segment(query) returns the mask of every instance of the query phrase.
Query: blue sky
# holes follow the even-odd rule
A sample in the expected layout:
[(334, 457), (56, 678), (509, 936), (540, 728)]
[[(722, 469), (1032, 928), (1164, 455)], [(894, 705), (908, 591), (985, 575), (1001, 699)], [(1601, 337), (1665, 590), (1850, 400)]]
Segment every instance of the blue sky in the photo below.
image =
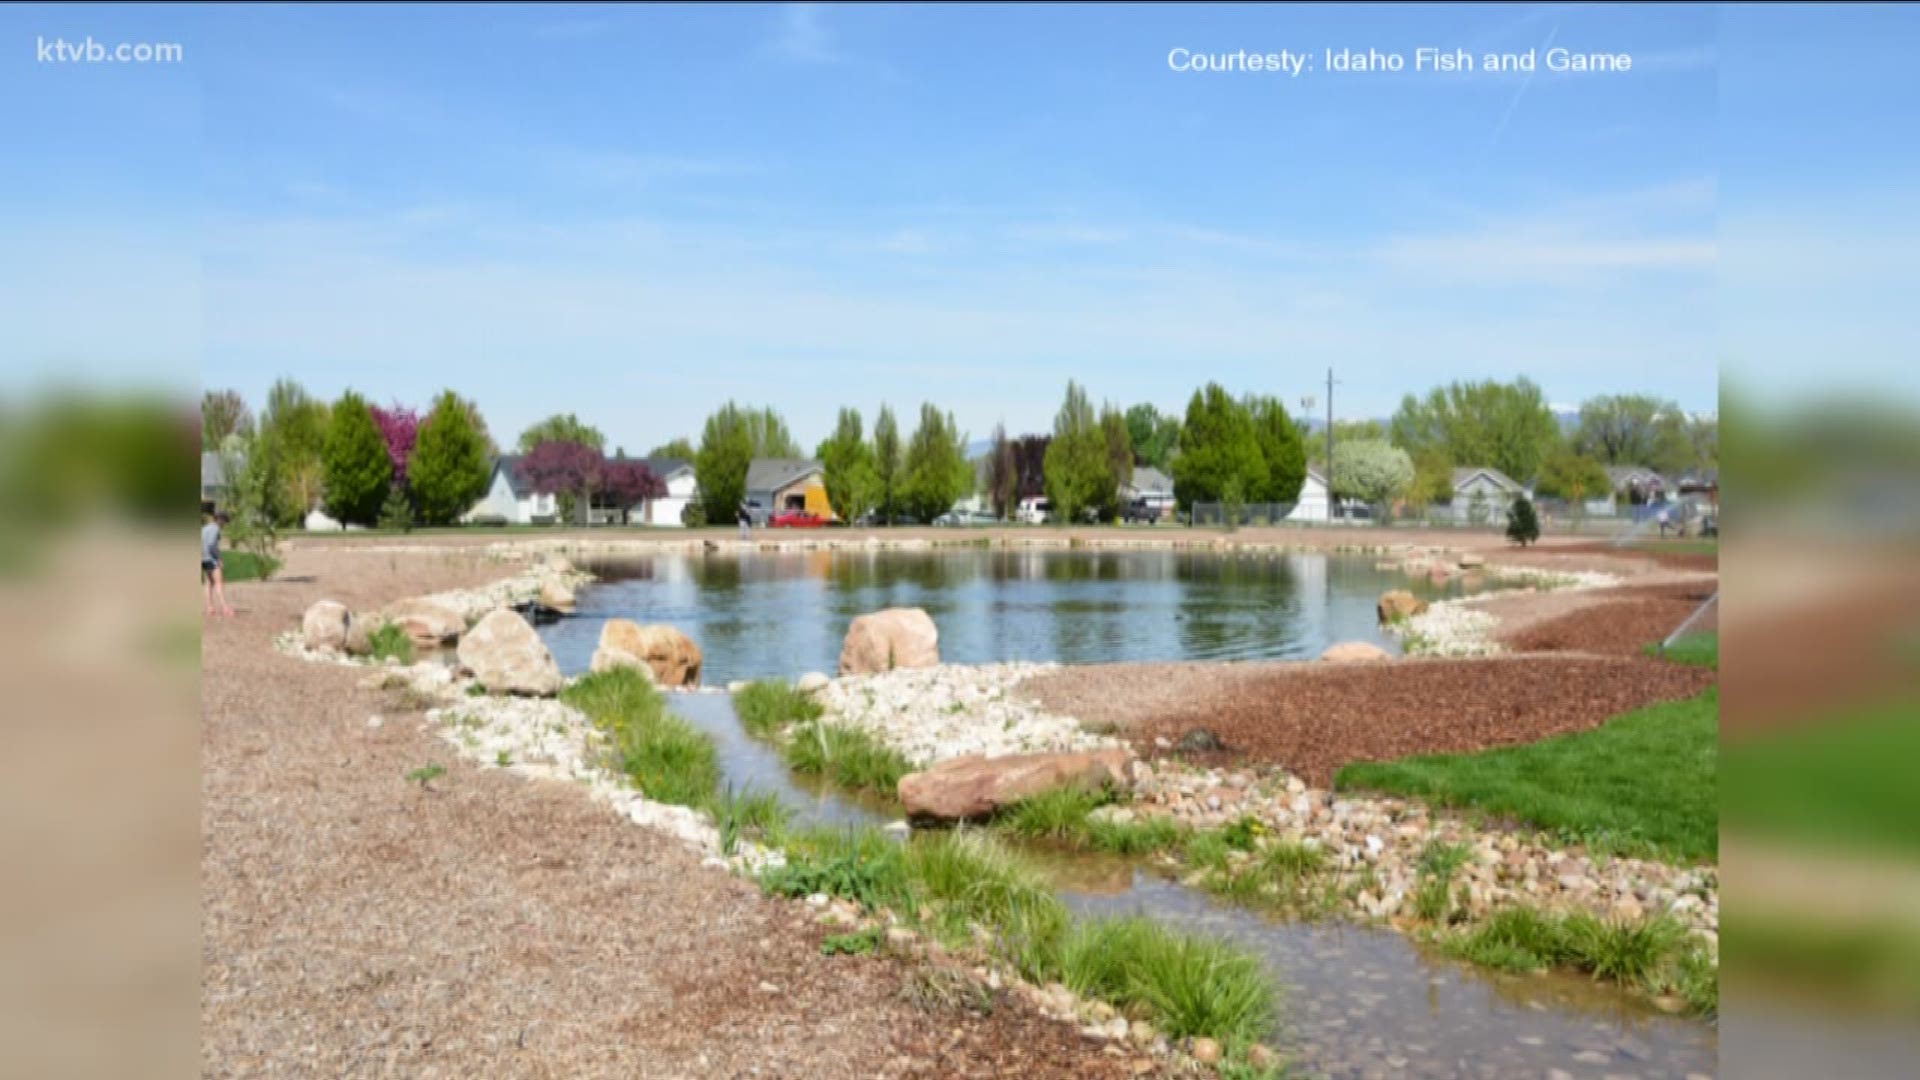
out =
[[(688, 433), (723, 399), (778, 405), (805, 443), (824, 434), (838, 405), (950, 406), (968, 431), (1044, 429), (1070, 376), (1104, 399), (1177, 407), (1204, 380), (1300, 399), (1337, 368), (1340, 416), (1385, 416), (1403, 393), (1458, 378), (1532, 376), (1555, 402), (1641, 389), (1712, 410), (1729, 292), (1717, 272), (1727, 35), (1756, 50), (1800, 45), (1796, 26), (1741, 23), (1711, 8), (1491, 7), (845, 8), (840, 7), (3, 9), (0, 93), (36, 106), (0, 114), (0, 313), (24, 372), (84, 366), (133, 375), (190, 369), (257, 402), (283, 373), (330, 397), (350, 385), (377, 399), (421, 403), (448, 384), (475, 398), (503, 438), (550, 411), (575, 411), (632, 451)], [(1546, 45), (1632, 53), (1626, 75), (1226, 75), (1170, 72), (1167, 51), (1378, 49), (1526, 50)], [(54, 37), (182, 42), (186, 62), (167, 68), (35, 64), (34, 39)], [(1751, 170), (1740, 198), (1759, 218), (1793, 204), (1795, 162)], [(1776, 93), (1754, 122), (1800, 111), (1804, 99)]]

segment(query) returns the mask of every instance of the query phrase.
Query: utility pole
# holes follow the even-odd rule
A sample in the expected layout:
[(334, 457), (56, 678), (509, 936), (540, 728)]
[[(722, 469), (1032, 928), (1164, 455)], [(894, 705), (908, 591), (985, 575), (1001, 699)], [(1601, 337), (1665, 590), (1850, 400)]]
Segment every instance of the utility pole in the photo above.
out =
[(1327, 452), (1326, 470), (1325, 475), (1327, 486), (1327, 504), (1330, 523), (1334, 518), (1336, 505), (1334, 493), (1334, 460), (1333, 455), (1334, 443), (1333, 388), (1335, 384), (1333, 369), (1329, 366), (1327, 378), (1327, 414), (1325, 435)]

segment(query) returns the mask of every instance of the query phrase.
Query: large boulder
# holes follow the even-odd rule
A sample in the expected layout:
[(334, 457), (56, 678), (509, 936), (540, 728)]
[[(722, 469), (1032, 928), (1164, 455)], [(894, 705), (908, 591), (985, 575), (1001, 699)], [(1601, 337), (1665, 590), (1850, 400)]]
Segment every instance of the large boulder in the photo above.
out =
[(466, 630), (466, 620), (460, 612), (445, 604), (425, 598), (402, 600), (390, 606), (384, 612), (385, 620), (401, 627), (418, 649), (436, 649), (454, 644)]
[(353, 616), (345, 605), (333, 600), (320, 600), (311, 605), (304, 614), (302, 620), (302, 641), (307, 648), (320, 651), (344, 651)]
[(839, 674), (872, 674), (904, 668), (934, 667), (940, 663), (937, 628), (929, 615), (920, 608), (893, 608), (860, 616), (853, 620), (845, 637), (839, 664)]
[(542, 606), (563, 612), (570, 612), (575, 608), (576, 598), (573, 590), (564, 580), (551, 579), (541, 582), (538, 594), (538, 601)]
[(696, 642), (678, 629), (665, 625), (641, 626), (629, 620), (611, 619), (604, 625), (599, 641), (599, 648), (628, 654), (641, 660), (649, 667), (656, 682), (664, 687), (699, 686), (704, 656)]
[(489, 691), (550, 696), (562, 689), (563, 679), (554, 658), (531, 626), (517, 612), (502, 608), (489, 613), (460, 639), (457, 654), (461, 665), (472, 672), (477, 681)]
[(1091, 752), (1020, 755), (991, 758), (974, 755), (952, 759), (900, 779), (897, 792), (909, 816), (947, 820), (965, 820), (987, 816), (1002, 808), (1061, 787), (1074, 786), (1087, 790), (1127, 784), (1133, 754), (1124, 747)]
[(1389, 623), (1412, 617), (1425, 612), (1428, 606), (1426, 602), (1419, 599), (1406, 590), (1391, 590), (1381, 595), (1376, 606), (1378, 618), (1381, 623)]
[(1472, 552), (1461, 554), (1457, 564), (1460, 569), (1477, 569), (1485, 566), (1485, 558), (1483, 554)]
[(655, 681), (653, 670), (645, 660), (623, 649), (606, 645), (602, 645), (596, 648), (590, 663), (590, 671), (596, 673), (622, 668), (632, 668), (641, 673), (650, 683)]
[(1387, 661), (1392, 659), (1391, 653), (1369, 642), (1349, 641), (1334, 644), (1325, 649), (1319, 659), (1323, 661), (1341, 663)]

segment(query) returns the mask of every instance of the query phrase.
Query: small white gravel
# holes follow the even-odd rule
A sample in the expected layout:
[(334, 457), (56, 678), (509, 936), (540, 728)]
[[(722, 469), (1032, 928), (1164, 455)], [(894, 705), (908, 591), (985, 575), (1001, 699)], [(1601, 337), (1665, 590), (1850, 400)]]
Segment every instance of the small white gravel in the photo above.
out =
[(1118, 740), (1086, 732), (1075, 719), (1046, 712), (1035, 704), (1014, 698), (1012, 691), (1023, 680), (1058, 666), (1017, 662), (974, 666), (949, 665), (835, 679), (818, 694), (826, 722), (861, 729), (920, 767), (968, 754), (995, 757), (1019, 754), (1092, 750), (1123, 745)]

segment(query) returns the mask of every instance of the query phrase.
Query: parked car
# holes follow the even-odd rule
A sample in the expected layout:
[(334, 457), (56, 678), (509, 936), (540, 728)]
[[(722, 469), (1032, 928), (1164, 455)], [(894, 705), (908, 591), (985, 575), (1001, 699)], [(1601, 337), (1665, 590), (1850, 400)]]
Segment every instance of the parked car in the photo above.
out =
[(1122, 513), (1123, 520), (1127, 523), (1151, 524), (1161, 520), (1161, 512), (1159, 507), (1149, 503), (1145, 498), (1135, 498), (1125, 507)]
[(1020, 501), (1015, 517), (1021, 524), (1043, 524), (1052, 519), (1052, 504), (1047, 498), (1029, 497)]
[(965, 510), (957, 510), (940, 515), (933, 520), (932, 525), (943, 527), (963, 527), (994, 524), (998, 521), (993, 515), (979, 511)]
[(805, 510), (788, 510), (773, 515), (770, 522), (770, 528), (818, 528), (826, 525), (826, 520), (821, 516)]

